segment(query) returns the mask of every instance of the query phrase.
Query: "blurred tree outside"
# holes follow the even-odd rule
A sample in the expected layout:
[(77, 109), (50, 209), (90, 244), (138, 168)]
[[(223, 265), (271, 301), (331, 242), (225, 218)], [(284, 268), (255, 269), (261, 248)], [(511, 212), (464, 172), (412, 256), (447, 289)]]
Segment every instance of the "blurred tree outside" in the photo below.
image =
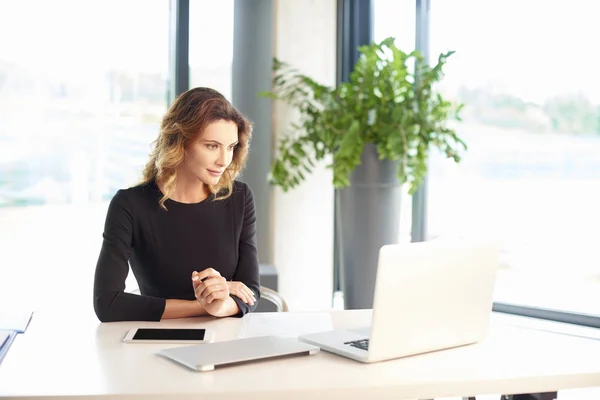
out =
[(483, 124), (504, 128), (519, 128), (534, 132), (552, 132), (570, 134), (595, 134), (600, 135), (600, 105), (593, 104), (588, 97), (582, 94), (566, 94), (550, 98), (542, 104), (527, 102), (514, 95), (495, 92), (488, 88), (478, 88), (470, 89), (463, 86), (459, 91), (457, 100), (466, 104), (464, 111), (464, 118)]

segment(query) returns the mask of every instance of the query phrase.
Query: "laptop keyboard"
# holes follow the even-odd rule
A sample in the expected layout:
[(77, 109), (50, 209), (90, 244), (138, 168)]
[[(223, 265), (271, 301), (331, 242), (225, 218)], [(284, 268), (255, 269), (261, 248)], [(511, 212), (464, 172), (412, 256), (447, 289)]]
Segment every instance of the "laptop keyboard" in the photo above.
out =
[(368, 350), (369, 343), (369, 339), (363, 339), (359, 340), (353, 340), (355, 341), (344, 342), (344, 344), (348, 345), (364, 350)]

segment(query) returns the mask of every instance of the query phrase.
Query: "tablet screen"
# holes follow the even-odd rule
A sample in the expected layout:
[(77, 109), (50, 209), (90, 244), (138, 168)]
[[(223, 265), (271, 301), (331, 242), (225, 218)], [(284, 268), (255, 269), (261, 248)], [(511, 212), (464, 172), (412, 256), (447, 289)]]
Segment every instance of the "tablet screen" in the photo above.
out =
[(161, 329), (141, 328), (137, 330), (132, 340), (204, 340), (205, 333), (205, 329)]

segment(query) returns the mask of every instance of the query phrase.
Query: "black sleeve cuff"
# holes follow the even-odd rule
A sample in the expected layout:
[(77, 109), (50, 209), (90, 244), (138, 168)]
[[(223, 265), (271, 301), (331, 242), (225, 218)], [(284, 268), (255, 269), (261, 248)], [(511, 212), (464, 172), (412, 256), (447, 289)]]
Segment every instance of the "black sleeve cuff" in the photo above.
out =
[(230, 295), (230, 296), (236, 303), (241, 311), (237, 314), (231, 316), (235, 318), (240, 318), (247, 314), (252, 312), (256, 309), (257, 303), (256, 303), (252, 306), (251, 306), (247, 304), (238, 297), (234, 295)]

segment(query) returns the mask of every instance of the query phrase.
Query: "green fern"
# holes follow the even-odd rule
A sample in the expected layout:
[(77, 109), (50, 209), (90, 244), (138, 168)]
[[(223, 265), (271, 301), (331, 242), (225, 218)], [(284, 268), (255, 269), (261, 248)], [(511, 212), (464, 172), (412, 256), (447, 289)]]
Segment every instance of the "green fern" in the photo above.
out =
[(276, 158), (271, 167), (269, 182), (287, 191), (299, 185), (312, 172), (316, 162), (323, 160), (328, 155), (332, 155), (333, 184), (337, 189), (349, 186), (351, 173), (359, 164), (365, 143), (375, 143), (380, 159), (398, 161), (397, 174), (401, 183), (409, 183), (411, 194), (416, 190), (427, 172), (427, 158), (430, 147), (436, 147), (458, 163), (461, 159), (460, 153), (468, 147), (447, 124), (450, 119), (460, 120), (460, 112), (463, 105), (453, 103), (434, 91), (434, 85), (443, 79), (443, 67), (454, 52), (439, 54), (436, 66), (430, 67), (419, 52), (406, 53), (396, 47), (393, 38), (387, 38), (381, 42), (359, 47), (360, 56), (348, 80), (335, 87), (322, 85), (278, 59), (274, 59), (272, 91), (260, 92), (261, 96), (285, 102), (298, 110), (300, 115), (299, 120), (286, 135), (282, 135), (277, 147)]

